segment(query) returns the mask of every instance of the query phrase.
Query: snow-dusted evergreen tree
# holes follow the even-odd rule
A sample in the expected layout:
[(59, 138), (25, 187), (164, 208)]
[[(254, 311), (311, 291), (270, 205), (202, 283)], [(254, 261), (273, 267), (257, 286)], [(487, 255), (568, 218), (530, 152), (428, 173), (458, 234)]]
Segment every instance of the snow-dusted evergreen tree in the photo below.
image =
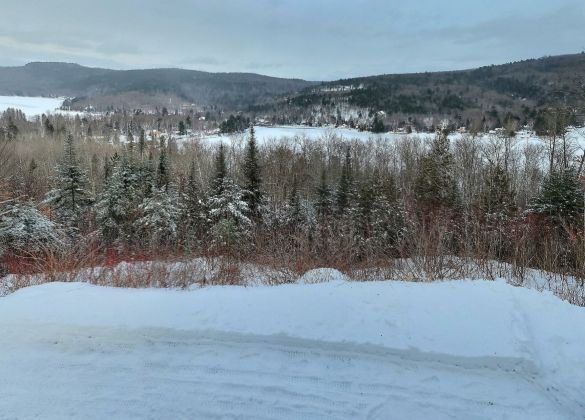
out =
[(327, 180), (326, 171), (322, 169), (320, 183), (316, 190), (316, 194), (315, 209), (317, 213), (317, 216), (320, 222), (329, 217), (332, 211), (332, 195), (331, 190), (327, 184)]
[(350, 148), (347, 146), (346, 153), (338, 186), (335, 192), (335, 196), (336, 212), (340, 215), (345, 214), (352, 204), (351, 201), (354, 195), (354, 190)]
[(160, 189), (155, 189), (150, 197), (144, 198), (138, 209), (140, 216), (134, 223), (135, 231), (141, 246), (145, 247), (148, 244), (152, 248), (171, 245), (177, 237), (178, 232), (179, 212), (177, 195), (171, 187), (168, 191), (162, 188)]
[(224, 186), (224, 182), (227, 177), (227, 170), (225, 152), (225, 148), (222, 142), (219, 146), (217, 155), (216, 156), (214, 166), (215, 173), (211, 183), (211, 190), (213, 195), (218, 195), (222, 193)]
[(184, 244), (186, 248), (190, 248), (196, 245), (201, 239), (207, 227), (207, 218), (206, 199), (197, 182), (195, 164), (193, 161), (190, 166), (189, 175), (185, 186), (181, 194), (181, 216), (182, 228), (184, 232)]
[(163, 188), (166, 190), (168, 189), (170, 182), (171, 172), (167, 149), (164, 137), (161, 136), (160, 145), (160, 153), (157, 167), (156, 180), (156, 187), (159, 189)]
[(372, 213), (373, 203), (376, 196), (376, 192), (371, 182), (364, 182), (356, 195), (356, 199), (349, 211), (351, 218), (353, 242), (354, 242), (353, 248), (356, 255), (362, 256), (371, 252), (370, 248), (373, 244), (371, 239), (372, 233)]
[(128, 150), (131, 155), (132, 153), (133, 155), (135, 146), (134, 137), (130, 129), (128, 129), (127, 141), (128, 145)]
[(141, 187), (139, 178), (137, 175), (135, 167), (127, 156), (124, 156), (116, 163), (111, 176), (107, 181), (104, 190), (100, 196), (96, 206), (96, 217), (98, 225), (103, 237), (107, 243), (120, 245), (129, 243), (134, 238), (134, 223), (139, 214), (138, 207), (141, 202)]
[(44, 251), (58, 249), (64, 245), (61, 235), (56, 225), (38, 210), (31, 202), (23, 203), (17, 203), (11, 205), (0, 214), (0, 255), (7, 253), (30, 255)]
[(261, 189), (261, 172), (258, 160), (258, 149), (256, 144), (255, 131), (253, 125), (250, 126), (250, 131), (243, 168), (243, 173), (245, 181), (244, 188), (244, 199), (248, 206), (251, 219), (257, 222), (261, 220), (261, 209), (263, 197)]
[(514, 206), (514, 194), (512, 190), (510, 178), (506, 171), (499, 164), (488, 170), (485, 180), (485, 185), (480, 197), (480, 205), (481, 215), (489, 225), (493, 225), (508, 220), (512, 213)]
[(418, 173), (415, 182), (414, 188), (416, 197), (420, 205), (426, 209), (433, 209), (457, 206), (457, 189), (454, 177), (454, 164), (449, 141), (447, 135), (441, 134), (436, 137), (431, 146), (431, 150), (424, 156), (420, 160)]
[(151, 196), (152, 192), (157, 188), (157, 176), (156, 163), (152, 154), (149, 151), (147, 159), (143, 159), (139, 161), (133, 161), (131, 162), (136, 168), (138, 174), (140, 187), (140, 192), (142, 197), (147, 197)]
[(305, 213), (303, 208), (301, 202), (298, 190), (298, 182), (295, 176), (293, 183), (288, 202), (286, 208), (286, 224), (294, 230), (299, 230), (303, 229), (306, 221)]
[(234, 245), (250, 228), (252, 223), (248, 216), (249, 212), (248, 204), (244, 201), (242, 189), (233, 182), (228, 176), (225, 161), (225, 153), (223, 144), (221, 144), (216, 158), (215, 169), (215, 175), (212, 182), (212, 189), (208, 201), (207, 206), (209, 210), (209, 217), (212, 225), (211, 232), (213, 238), (216, 245), (223, 246), (227, 246)]
[(80, 167), (76, 155), (73, 136), (68, 134), (65, 143), (64, 152), (61, 163), (56, 167), (55, 186), (46, 196), (45, 202), (50, 205), (58, 221), (64, 225), (72, 227), (77, 227), (88, 210), (93, 200), (89, 190), (86, 172)]
[(371, 236), (374, 248), (385, 255), (398, 256), (401, 243), (407, 233), (406, 213), (402, 204), (398, 198), (398, 194), (396, 190), (392, 179), (376, 181), (373, 188), (374, 194), (371, 210)]
[(357, 196), (356, 203), (350, 210), (353, 223), (353, 238), (356, 255), (360, 257), (372, 254), (392, 255), (396, 256), (400, 242), (405, 234), (404, 212), (398, 200), (392, 178), (384, 179), (376, 172), (372, 179), (366, 181), (361, 187)]
[(544, 181), (542, 187), (540, 194), (534, 201), (529, 208), (529, 212), (544, 215), (551, 220), (560, 223), (564, 222), (571, 223), (576, 221), (580, 221), (583, 216), (584, 199), (583, 194), (583, 188), (575, 170), (571, 167), (558, 170), (553, 170)]
[(140, 159), (142, 159), (144, 155), (146, 147), (146, 135), (144, 129), (141, 129), (138, 144), (138, 150)]

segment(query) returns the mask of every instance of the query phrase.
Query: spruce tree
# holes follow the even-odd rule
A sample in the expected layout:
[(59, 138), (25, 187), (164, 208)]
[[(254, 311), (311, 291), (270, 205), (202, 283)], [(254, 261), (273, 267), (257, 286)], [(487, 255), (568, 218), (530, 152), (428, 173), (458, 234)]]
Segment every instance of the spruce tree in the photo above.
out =
[(457, 190), (456, 183), (454, 179), (454, 166), (448, 138), (446, 135), (441, 134), (435, 138), (431, 146), (431, 150), (421, 158), (414, 188), (417, 200), (424, 210), (430, 210), (439, 208), (451, 208), (457, 205)]
[(286, 223), (295, 230), (301, 228), (305, 221), (305, 219), (303, 215), (303, 211), (298, 190), (298, 184), (295, 176), (293, 183), (288, 202), (286, 210)]
[(144, 155), (146, 147), (146, 137), (144, 129), (141, 129), (139, 138), (138, 147), (138, 148), (140, 159), (142, 159)]
[(244, 198), (249, 208), (250, 216), (253, 220), (258, 221), (261, 219), (261, 208), (263, 196), (261, 190), (261, 173), (258, 158), (258, 149), (256, 143), (254, 127), (250, 125), (250, 133), (246, 151), (246, 154), (243, 166), (243, 173), (245, 181), (244, 188)]
[(138, 207), (142, 199), (140, 180), (135, 167), (128, 158), (125, 156), (118, 159), (113, 169), (113, 173), (107, 181), (104, 190), (100, 196), (96, 206), (96, 215), (98, 226), (104, 239), (111, 244), (122, 245), (129, 244), (134, 238), (134, 223), (139, 214)]
[(387, 130), (383, 122), (379, 119), (377, 113), (374, 117), (374, 119), (371, 127), (371, 131), (374, 133), (383, 133)]
[(163, 189), (167, 190), (170, 182), (170, 167), (169, 160), (167, 154), (167, 149), (165, 143), (164, 137), (161, 137), (160, 144), (160, 153), (158, 161), (157, 170), (157, 180), (156, 185), (158, 189)]
[(544, 181), (539, 195), (530, 206), (529, 212), (543, 215), (555, 223), (582, 223), (583, 211), (584, 204), (583, 189), (576, 172), (572, 167), (552, 171)]
[(336, 191), (335, 198), (336, 210), (339, 215), (344, 214), (349, 209), (351, 202), (353, 190), (353, 179), (350, 148), (347, 146), (345, 157), (337, 190)]
[(318, 218), (322, 221), (327, 218), (331, 214), (332, 204), (332, 196), (331, 191), (327, 183), (327, 176), (324, 168), (321, 173), (321, 178), (320, 183), (316, 190), (316, 196), (315, 207), (317, 214)]
[(22, 253), (29, 256), (35, 253), (50, 250), (58, 250), (64, 246), (62, 238), (57, 226), (44, 215), (30, 202), (21, 203), (15, 202), (10, 205), (0, 213), (0, 256), (7, 253), (19, 254)]
[(218, 152), (215, 159), (215, 171), (211, 186), (212, 188), (212, 194), (217, 195), (221, 194), (223, 190), (224, 186), (224, 182), (227, 175), (227, 171), (225, 157), (225, 152), (223, 143), (221, 143), (218, 148)]
[(211, 191), (207, 204), (210, 220), (212, 224), (211, 233), (215, 246), (232, 246), (246, 234), (252, 225), (252, 223), (248, 216), (249, 212), (248, 204), (244, 201), (243, 192), (228, 176), (226, 168), (224, 147), (222, 143), (219, 148), (215, 164), (215, 174), (212, 180)]
[(514, 207), (514, 194), (511, 187), (511, 182), (508, 174), (499, 164), (490, 168), (485, 179), (485, 185), (480, 197), (480, 208), (482, 217), (490, 224), (498, 223), (506, 220), (510, 217)]
[(131, 131), (128, 131), (127, 139), (128, 145), (128, 150), (130, 154), (133, 154), (134, 152), (134, 145), (135, 147), (134, 137)]
[(56, 168), (55, 186), (47, 195), (45, 202), (50, 205), (53, 210), (58, 221), (66, 226), (77, 227), (81, 221), (82, 217), (87, 211), (93, 200), (88, 188), (88, 182), (86, 172), (82, 169), (78, 163), (75, 150), (73, 136), (68, 134), (65, 143), (64, 152), (61, 163)]
[(370, 231), (372, 244), (375, 250), (386, 256), (398, 257), (399, 253), (400, 245), (407, 231), (407, 227), (405, 213), (402, 203), (399, 201), (393, 178), (384, 179), (377, 178), (373, 183), (373, 188), (374, 196), (371, 205), (371, 226)]
[(140, 239), (142, 247), (147, 245), (151, 248), (171, 245), (176, 238), (178, 233), (179, 211), (176, 193), (172, 190), (160, 189), (155, 189), (152, 195), (143, 199), (142, 203), (138, 207), (139, 218), (134, 222), (134, 226), (136, 233)]
[(180, 135), (185, 135), (186, 133), (186, 127), (184, 121), (181, 120), (178, 125), (178, 130)]
[(189, 248), (195, 245), (198, 241), (202, 239), (207, 220), (206, 214), (207, 210), (205, 204), (205, 198), (197, 182), (194, 161), (190, 166), (189, 174), (186, 185), (181, 195), (181, 217), (184, 233), (185, 246)]

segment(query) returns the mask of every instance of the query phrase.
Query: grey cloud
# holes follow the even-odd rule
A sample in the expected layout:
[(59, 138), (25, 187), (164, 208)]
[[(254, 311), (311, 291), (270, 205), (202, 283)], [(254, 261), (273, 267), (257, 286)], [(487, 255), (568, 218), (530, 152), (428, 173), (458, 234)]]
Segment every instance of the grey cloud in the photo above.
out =
[(212, 71), (253, 71), (272, 75), (320, 80), (371, 74), (458, 69), (539, 56), (580, 51), (585, 43), (584, 6), (576, 0), (559, 0), (555, 3), (545, 0), (455, 0), (447, 2), (432, 0), (414, 0), (407, 2), (396, 0), (225, 0), (221, 1), (195, 0), (177, 0), (172, 3), (152, 0), (103, 0), (90, 4), (77, 0), (57, 0), (50, 2), (21, 0), (3, 8), (4, 24), (0, 31), (0, 65), (19, 64), (32, 60), (56, 60), (118, 68), (149, 67), (183, 67)]

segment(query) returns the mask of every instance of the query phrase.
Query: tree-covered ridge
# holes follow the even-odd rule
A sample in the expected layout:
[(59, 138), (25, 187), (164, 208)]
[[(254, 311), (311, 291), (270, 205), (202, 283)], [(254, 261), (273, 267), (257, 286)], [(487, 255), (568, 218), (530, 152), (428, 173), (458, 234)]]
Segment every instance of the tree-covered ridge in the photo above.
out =
[[(504, 126), (511, 118), (521, 125), (536, 118), (541, 110), (561, 104), (565, 106), (581, 106), (585, 104), (585, 53), (528, 60), (501, 65), (493, 65), (470, 70), (405, 74), (393, 74), (338, 80), (307, 88), (299, 94), (291, 95), (261, 109), (275, 108), (301, 114), (303, 119), (309, 120), (311, 115), (328, 113), (333, 120), (339, 112), (350, 108), (361, 109), (363, 113), (383, 111), (391, 119), (402, 119), (404, 124), (415, 125), (421, 128), (425, 126), (423, 119), (433, 117), (437, 120), (448, 117), (459, 126), (489, 125), (493, 128)], [(344, 123), (350, 122), (346, 116)]]

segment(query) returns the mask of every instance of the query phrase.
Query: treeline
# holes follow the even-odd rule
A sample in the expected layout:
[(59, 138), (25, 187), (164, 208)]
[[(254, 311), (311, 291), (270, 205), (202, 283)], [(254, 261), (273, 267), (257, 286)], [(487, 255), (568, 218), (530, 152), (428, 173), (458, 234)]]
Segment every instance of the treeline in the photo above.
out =
[[(212, 146), (197, 142), (180, 146), (171, 138), (141, 139), (139, 133), (118, 146), (107, 141), (66, 135), (63, 139), (38, 135), (44, 123), (39, 120), (28, 135), (21, 130), (14, 138), (4, 135), (5, 156), (21, 164), (2, 174), (0, 222), (0, 239), (4, 271), (39, 270), (48, 260), (92, 258), (91, 263), (113, 262), (125, 259), (215, 255), (300, 270), (323, 265), (342, 269), (390, 264), (397, 258), (437, 256), (472, 256), (478, 259), (506, 261), (523, 268), (535, 267), (585, 278), (585, 256), (583, 250), (583, 189), (580, 179), (584, 162), (564, 130), (553, 130), (543, 145), (516, 147), (514, 137), (505, 132), (484, 143), (471, 135), (451, 144), (444, 132), (428, 143), (412, 137), (391, 143), (380, 140), (347, 142), (334, 137), (317, 141), (297, 139), (258, 145), (252, 128), (243, 145), (235, 143)], [(58, 145), (60, 149), (49, 182), (38, 172), (49, 160)]]

